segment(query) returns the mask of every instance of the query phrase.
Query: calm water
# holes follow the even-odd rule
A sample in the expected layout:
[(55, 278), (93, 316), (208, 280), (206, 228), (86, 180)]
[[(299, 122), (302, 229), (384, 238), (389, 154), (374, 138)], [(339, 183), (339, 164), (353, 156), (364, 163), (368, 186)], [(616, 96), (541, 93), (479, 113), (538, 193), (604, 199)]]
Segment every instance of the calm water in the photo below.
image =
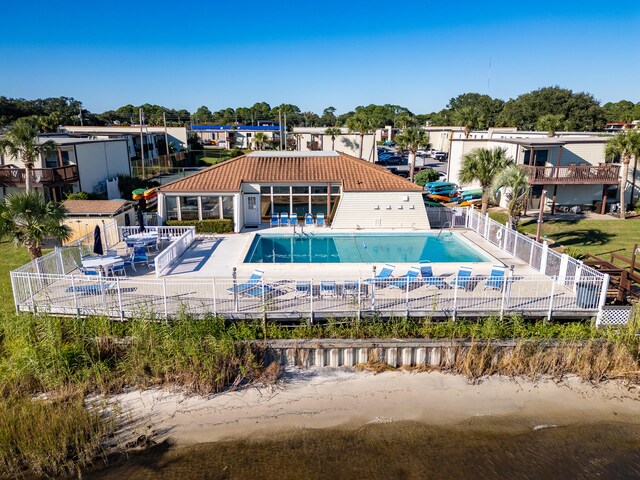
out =
[(251, 263), (415, 263), (421, 260), (429, 260), (433, 262), (481, 262), (490, 261), (483, 254), (450, 232), (444, 232), (439, 238), (437, 234), (362, 234), (324, 235), (320, 234), (305, 236), (266, 234), (256, 234), (244, 262)]
[(590, 424), (533, 430), (530, 423), (514, 420), (480, 417), (462, 427), (443, 429), (412, 422), (372, 424), (353, 430), (334, 429), (324, 430), (297, 430), (260, 439), (205, 444), (179, 448), (163, 444), (144, 454), (117, 461), (106, 470), (87, 473), (86, 478), (121, 480), (130, 479), (370, 479), (546, 479), (621, 479), (640, 478), (640, 428), (636, 425), (612, 424)]

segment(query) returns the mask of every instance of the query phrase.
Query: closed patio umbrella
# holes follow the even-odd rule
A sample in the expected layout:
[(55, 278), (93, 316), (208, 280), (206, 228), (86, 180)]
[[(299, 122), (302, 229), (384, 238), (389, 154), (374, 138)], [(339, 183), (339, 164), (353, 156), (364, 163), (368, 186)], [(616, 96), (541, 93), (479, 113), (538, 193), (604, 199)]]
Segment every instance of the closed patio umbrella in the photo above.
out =
[(139, 206), (138, 206), (136, 214), (137, 218), (137, 222), (139, 227), (140, 234), (141, 233), (145, 231), (144, 222), (144, 214), (143, 209)]
[(104, 253), (101, 235), (101, 230), (100, 228), (97, 224), (94, 230), (94, 241), (93, 252), (97, 255), (101, 255), (101, 257)]

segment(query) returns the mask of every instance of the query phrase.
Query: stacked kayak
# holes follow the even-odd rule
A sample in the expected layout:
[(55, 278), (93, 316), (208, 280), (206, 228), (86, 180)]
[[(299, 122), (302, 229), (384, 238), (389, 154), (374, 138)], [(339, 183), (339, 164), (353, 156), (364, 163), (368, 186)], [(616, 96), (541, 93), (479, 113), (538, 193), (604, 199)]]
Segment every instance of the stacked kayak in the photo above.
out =
[(145, 206), (145, 210), (149, 210), (155, 208), (157, 204), (157, 193), (155, 188), (147, 189), (140, 188), (133, 191), (132, 196), (133, 200), (139, 201), (144, 200)]

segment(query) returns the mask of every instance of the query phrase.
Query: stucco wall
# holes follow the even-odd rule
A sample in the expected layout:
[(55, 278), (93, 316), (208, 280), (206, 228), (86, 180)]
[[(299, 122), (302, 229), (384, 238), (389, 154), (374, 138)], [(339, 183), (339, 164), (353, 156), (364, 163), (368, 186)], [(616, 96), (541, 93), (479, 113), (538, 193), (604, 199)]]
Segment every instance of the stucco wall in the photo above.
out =
[(119, 174), (130, 174), (129, 157), (126, 140), (118, 141), (100, 142), (81, 144), (76, 145), (76, 159), (79, 173), (81, 189), (86, 192), (94, 192), (98, 187), (100, 182), (106, 181), (106, 179), (115, 177)]
[(429, 224), (421, 192), (343, 192), (342, 197), (331, 226), (336, 229), (371, 228), (412, 228), (429, 229)]

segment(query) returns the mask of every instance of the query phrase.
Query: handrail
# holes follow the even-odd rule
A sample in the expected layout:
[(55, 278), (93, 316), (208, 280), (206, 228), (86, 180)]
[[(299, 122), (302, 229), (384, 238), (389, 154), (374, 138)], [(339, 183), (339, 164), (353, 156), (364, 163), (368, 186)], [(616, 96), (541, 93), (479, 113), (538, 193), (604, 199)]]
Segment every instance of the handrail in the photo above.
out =
[(195, 239), (195, 227), (185, 227), (189, 229), (183, 233), (166, 248), (155, 257), (154, 262), (156, 274), (157, 278), (161, 277), (165, 272), (189, 247)]
[(605, 164), (603, 165), (594, 165), (542, 166), (520, 165), (520, 168), (529, 173), (529, 183), (534, 184), (612, 184), (618, 183), (619, 175), (620, 165), (616, 164)]
[[(61, 183), (77, 181), (79, 177), (78, 174), (78, 169), (76, 165), (68, 165), (68, 166), (49, 168), (35, 168), (31, 169), (31, 176), (32, 184), (37, 185), (42, 185), (52, 183)], [(26, 169), (22, 168), (0, 167), (0, 184), (10, 185), (10, 186), (22, 184), (26, 182)]]

